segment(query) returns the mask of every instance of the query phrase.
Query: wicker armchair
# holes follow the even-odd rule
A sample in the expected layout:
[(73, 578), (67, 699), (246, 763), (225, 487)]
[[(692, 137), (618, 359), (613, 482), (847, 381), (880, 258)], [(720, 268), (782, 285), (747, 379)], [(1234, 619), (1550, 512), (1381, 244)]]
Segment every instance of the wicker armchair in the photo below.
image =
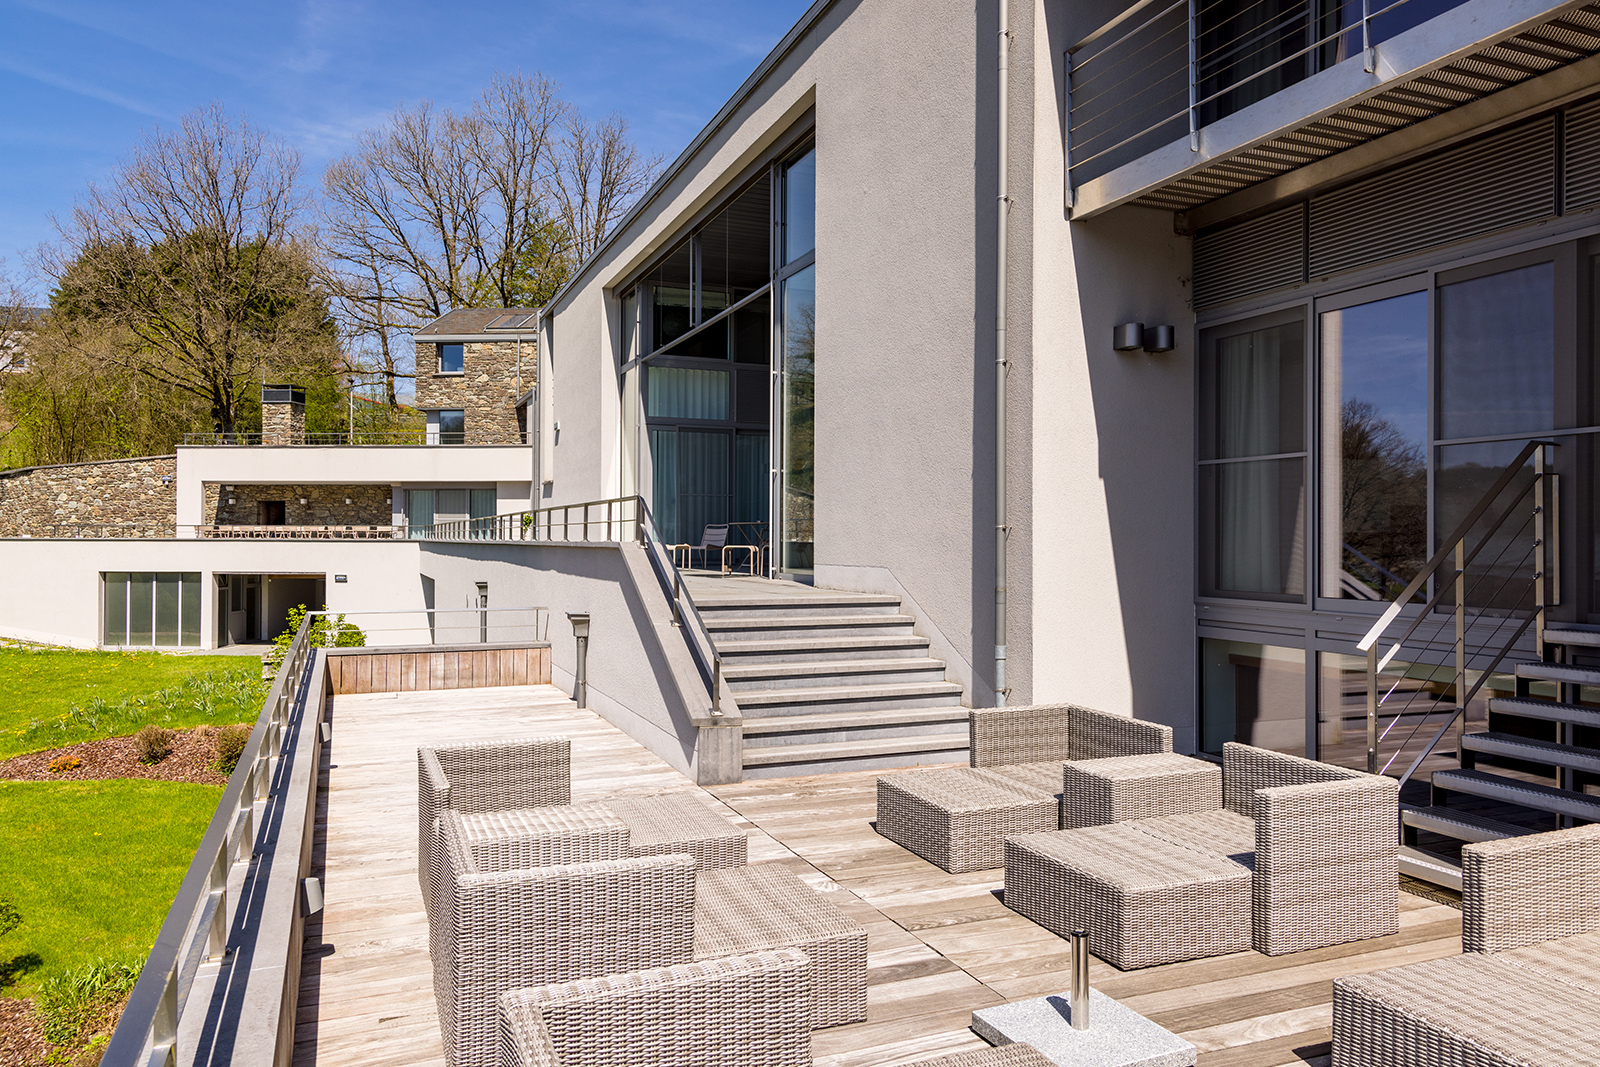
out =
[(969, 710), (969, 761), (972, 768), (1011, 766), (1039, 763), (1059, 764), (1066, 761), (1173, 751), (1171, 727), (1069, 704), (1048, 704), (1017, 707), (973, 709)]
[(418, 882), (431, 915), (430, 889), (434, 879), (433, 860), (436, 855), (435, 822), (445, 808), (465, 812), (488, 812), (571, 804), (570, 743), (566, 738), (554, 737), (417, 749), (419, 827)]
[(810, 1067), (810, 962), (804, 953), (791, 948), (548, 985), (505, 993), (499, 999), (499, 1067), (618, 1067), (625, 1064), (693, 1063), (699, 1067)]
[[(1592, 1063), (1600, 1040), (1600, 878), (1600, 824), (1469, 845), (1462, 849), (1463, 955), (1337, 979), (1334, 984), (1333, 1067), (1361, 1067), (1377, 1063), (1399, 1067), (1433, 1067), (1444, 1064)], [(1463, 996), (1463, 990), (1486, 991), (1493, 1002), (1481, 995)]]
[[(435, 988), (446, 1060), (452, 1067), (480, 1067), (494, 1062), (498, 1045), (497, 998), (509, 990), (693, 962), (696, 861), (687, 855), (632, 858), (544, 867), (517, 867), (523, 859), (506, 851), (480, 856), (463, 839), (459, 814), (439, 820), (442, 857), (440, 895), (430, 933)], [(485, 869), (503, 863), (508, 869)]]

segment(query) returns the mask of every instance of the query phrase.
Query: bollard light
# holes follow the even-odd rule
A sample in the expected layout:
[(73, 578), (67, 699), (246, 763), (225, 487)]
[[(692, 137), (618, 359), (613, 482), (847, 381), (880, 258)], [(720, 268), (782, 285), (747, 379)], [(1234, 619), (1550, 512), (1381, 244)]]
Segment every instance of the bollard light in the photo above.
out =
[(1088, 932), (1082, 930), (1070, 931), (1067, 936), (1071, 946), (1073, 975), (1070, 1019), (1072, 1028), (1076, 1030), (1089, 1030), (1089, 984), (1088, 973), (1089, 967)]
[(572, 626), (577, 646), (575, 681), (573, 697), (579, 708), (587, 708), (587, 674), (586, 665), (587, 647), (590, 630), (590, 617), (588, 613), (574, 613), (568, 612), (567, 616)]

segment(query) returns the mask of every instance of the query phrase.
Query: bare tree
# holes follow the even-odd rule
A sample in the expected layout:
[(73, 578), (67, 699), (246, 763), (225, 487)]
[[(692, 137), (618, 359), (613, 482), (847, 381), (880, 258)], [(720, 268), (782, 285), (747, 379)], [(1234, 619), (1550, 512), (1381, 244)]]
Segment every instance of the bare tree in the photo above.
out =
[(327, 359), (334, 341), (325, 300), (313, 285), (313, 252), (294, 232), (304, 201), (295, 186), (301, 162), (297, 152), (213, 104), (183, 117), (177, 129), (151, 132), (104, 186), (92, 185), (60, 230), (63, 242), (44, 262), (58, 284), (52, 302), (58, 316), (91, 318), (126, 330), (129, 340), (112, 348), (109, 356), (156, 382), (203, 399), (218, 430), (233, 433), (242, 398), (270, 365), (280, 367), (304, 357)]
[(559, 208), (559, 216), (570, 240), (569, 259), (574, 270), (599, 250), (615, 224), (660, 171), (660, 157), (644, 157), (628, 137), (628, 120), (616, 113), (597, 121), (588, 120), (573, 108), (564, 116), (562, 137), (555, 162), (548, 177), (550, 191)]

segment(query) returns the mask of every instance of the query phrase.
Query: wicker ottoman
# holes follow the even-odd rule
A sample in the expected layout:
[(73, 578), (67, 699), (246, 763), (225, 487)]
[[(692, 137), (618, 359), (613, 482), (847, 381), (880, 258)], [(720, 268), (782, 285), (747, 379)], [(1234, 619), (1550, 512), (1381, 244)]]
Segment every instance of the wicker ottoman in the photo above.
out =
[(1061, 828), (1072, 829), (1103, 825), (1137, 819), (1222, 809), (1224, 803), (1221, 765), (1173, 753), (1155, 753), (1066, 762), (1062, 769)]
[(983, 769), (961, 768), (881, 776), (877, 781), (877, 832), (951, 873), (997, 868), (1004, 863), (1004, 840), (1007, 835), (1055, 830), (1059, 825), (1056, 799)]
[(933, 1059), (917, 1061), (908, 1067), (1055, 1067), (1052, 1061), (1047, 1059), (1031, 1045), (1024, 1043), (1015, 1043), (1007, 1045), (937, 1057)]
[(1075, 930), (1089, 931), (1091, 952), (1122, 970), (1243, 951), (1251, 947), (1252, 872), (1242, 864), (1154, 837), (1131, 823), (1008, 838), (1005, 845), (1005, 905), (1060, 936)]
[(628, 828), (630, 854), (634, 856), (688, 854), (694, 857), (700, 870), (745, 866), (747, 856), (747, 838), (745, 833), (690, 794), (671, 794), (641, 798), (611, 798), (601, 802)]
[(700, 872), (697, 878), (694, 920), (694, 953), (699, 960), (793, 947), (805, 953), (812, 963), (812, 1030), (866, 1019), (866, 969), (867, 939), (866, 930), (788, 870), (770, 863), (758, 866)]

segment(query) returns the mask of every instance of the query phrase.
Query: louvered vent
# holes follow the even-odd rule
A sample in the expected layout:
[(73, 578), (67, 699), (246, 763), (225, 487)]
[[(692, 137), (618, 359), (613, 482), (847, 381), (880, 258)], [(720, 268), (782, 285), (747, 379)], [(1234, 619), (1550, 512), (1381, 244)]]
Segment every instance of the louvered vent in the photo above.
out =
[(1553, 116), (1444, 153), (1312, 199), (1310, 211), (1310, 274), (1319, 277), (1555, 214), (1555, 124)]
[(1297, 204), (1261, 217), (1196, 235), (1193, 247), (1193, 282), (1194, 306), (1199, 309), (1304, 281), (1304, 204)]
[(1572, 108), (1566, 113), (1563, 185), (1565, 207), (1569, 209), (1583, 208), (1600, 203), (1600, 99)]

